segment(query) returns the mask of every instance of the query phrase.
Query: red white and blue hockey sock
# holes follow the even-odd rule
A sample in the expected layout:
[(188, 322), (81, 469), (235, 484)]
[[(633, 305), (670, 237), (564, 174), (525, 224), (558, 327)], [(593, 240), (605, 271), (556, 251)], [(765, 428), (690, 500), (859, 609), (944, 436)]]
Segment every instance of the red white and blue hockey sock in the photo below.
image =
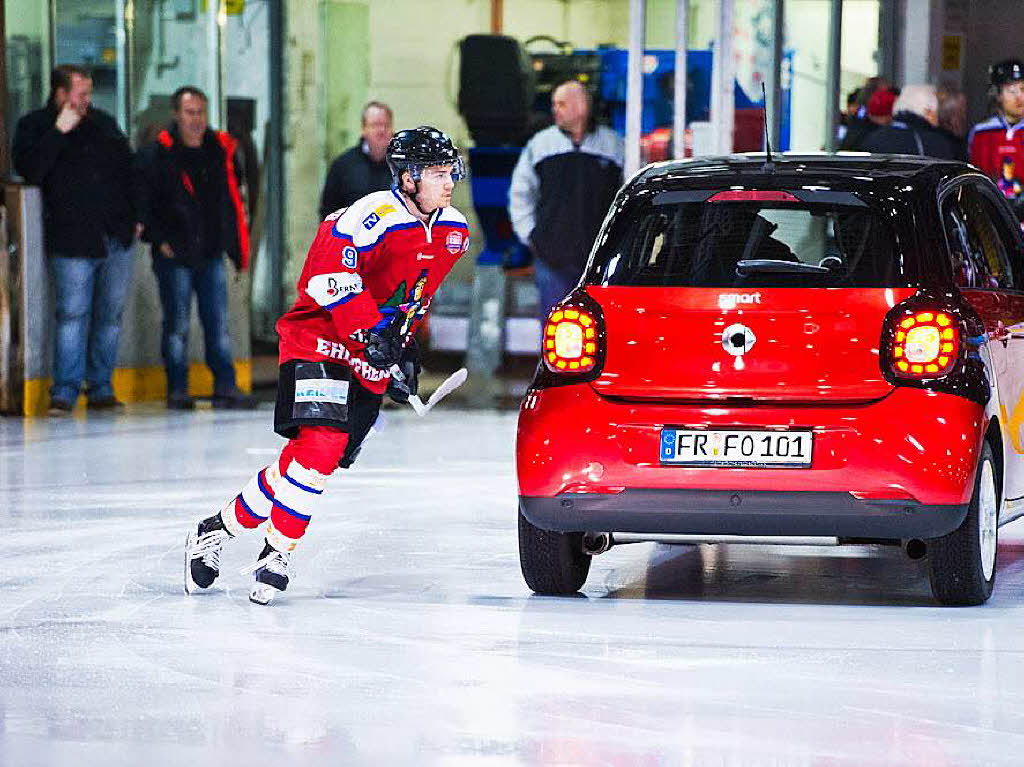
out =
[(293, 459), (281, 476), (274, 493), (266, 539), (268, 544), (279, 551), (293, 551), (296, 543), (305, 532), (311, 518), (322, 501), (328, 475), (303, 466)]
[(282, 461), (289, 460), (290, 451), (286, 448), (279, 459), (254, 475), (240, 493), (225, 506), (221, 513), (221, 517), (226, 530), (233, 536), (258, 528), (269, 519), (275, 494), (282, 481), (281, 472)]

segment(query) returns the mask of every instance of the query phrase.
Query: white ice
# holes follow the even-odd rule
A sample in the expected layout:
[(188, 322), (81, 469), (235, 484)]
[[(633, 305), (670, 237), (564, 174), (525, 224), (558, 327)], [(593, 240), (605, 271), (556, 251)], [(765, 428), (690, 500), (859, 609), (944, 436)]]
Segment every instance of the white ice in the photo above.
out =
[(443, 405), (424, 418), (391, 409), (354, 469), (332, 478), (329, 507), (314, 520), (297, 554), (293, 586), (268, 609), (247, 602), (247, 578), (238, 573), (259, 551), (258, 539), (242, 540), (226, 551), (223, 579), (210, 592), (186, 598), (181, 591), (182, 547), (188, 525), (220, 508), (282, 445), (269, 429), (271, 412), (171, 414), (144, 408), (113, 416), (0, 423), (0, 766), (159, 765), (735, 765), (739, 766), (1022, 765), (1024, 757), (1024, 531), (1003, 528), (995, 595), (984, 608), (943, 609), (931, 602), (924, 567), (889, 549), (622, 546), (596, 559), (583, 598), (532, 598), (518, 572), (514, 454), (515, 413), (458, 412)]

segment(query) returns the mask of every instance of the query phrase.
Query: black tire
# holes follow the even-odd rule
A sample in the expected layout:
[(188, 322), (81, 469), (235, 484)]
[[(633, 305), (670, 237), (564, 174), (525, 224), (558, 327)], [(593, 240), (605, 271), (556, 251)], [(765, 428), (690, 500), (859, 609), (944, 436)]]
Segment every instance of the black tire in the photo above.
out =
[[(982, 604), (988, 600), (993, 590), (996, 568), (995, 540), (990, 541), (989, 557), (991, 573), (986, 577), (979, 517), (983, 503), (983, 482), (991, 481), (992, 486), (988, 492), (995, 493), (996, 515), (1000, 505), (999, 473), (992, 449), (986, 441), (983, 445), (973, 492), (967, 515), (960, 527), (943, 537), (930, 540), (927, 545), (931, 587), (934, 596), (941, 604), (949, 606), (969, 606)], [(998, 531), (998, 518), (994, 528)]]
[(584, 553), (582, 545), (583, 532), (565, 533), (541, 529), (529, 522), (520, 509), (518, 517), (518, 533), (521, 570), (528, 587), (537, 594), (548, 595), (570, 595), (580, 591), (587, 577), (592, 557)]

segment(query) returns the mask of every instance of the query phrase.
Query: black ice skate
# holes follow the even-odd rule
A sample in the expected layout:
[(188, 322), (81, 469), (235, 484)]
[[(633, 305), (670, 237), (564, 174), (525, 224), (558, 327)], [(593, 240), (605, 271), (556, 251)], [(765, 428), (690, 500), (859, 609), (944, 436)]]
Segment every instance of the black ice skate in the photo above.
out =
[(186, 554), (184, 574), (184, 588), (186, 594), (191, 594), (198, 589), (208, 588), (218, 576), (220, 571), (220, 556), (224, 543), (231, 537), (225, 528), (219, 514), (199, 522), (196, 529), (189, 533), (186, 540)]
[(286, 590), (289, 582), (290, 552), (283, 552), (275, 549), (267, 542), (255, 565), (245, 569), (245, 573), (255, 571), (255, 582), (250, 592), (250, 601), (262, 605), (267, 605), (273, 600), (277, 593)]

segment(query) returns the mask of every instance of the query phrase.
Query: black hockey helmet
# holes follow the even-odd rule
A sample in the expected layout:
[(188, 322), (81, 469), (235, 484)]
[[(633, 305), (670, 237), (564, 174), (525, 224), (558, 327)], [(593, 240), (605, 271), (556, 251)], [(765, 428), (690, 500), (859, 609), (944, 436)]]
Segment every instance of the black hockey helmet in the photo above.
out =
[(989, 69), (990, 84), (995, 88), (999, 88), (1008, 83), (1011, 82), (1024, 80), (1024, 64), (1018, 59), (1007, 59), (992, 64)]
[(465, 177), (464, 164), (452, 140), (443, 132), (433, 127), (424, 125), (413, 129), (402, 130), (395, 134), (387, 147), (386, 158), (396, 186), (400, 186), (400, 179), (402, 171), (408, 171), (414, 182), (419, 182), (421, 169), (434, 165), (453, 164), (452, 177), (455, 182)]

